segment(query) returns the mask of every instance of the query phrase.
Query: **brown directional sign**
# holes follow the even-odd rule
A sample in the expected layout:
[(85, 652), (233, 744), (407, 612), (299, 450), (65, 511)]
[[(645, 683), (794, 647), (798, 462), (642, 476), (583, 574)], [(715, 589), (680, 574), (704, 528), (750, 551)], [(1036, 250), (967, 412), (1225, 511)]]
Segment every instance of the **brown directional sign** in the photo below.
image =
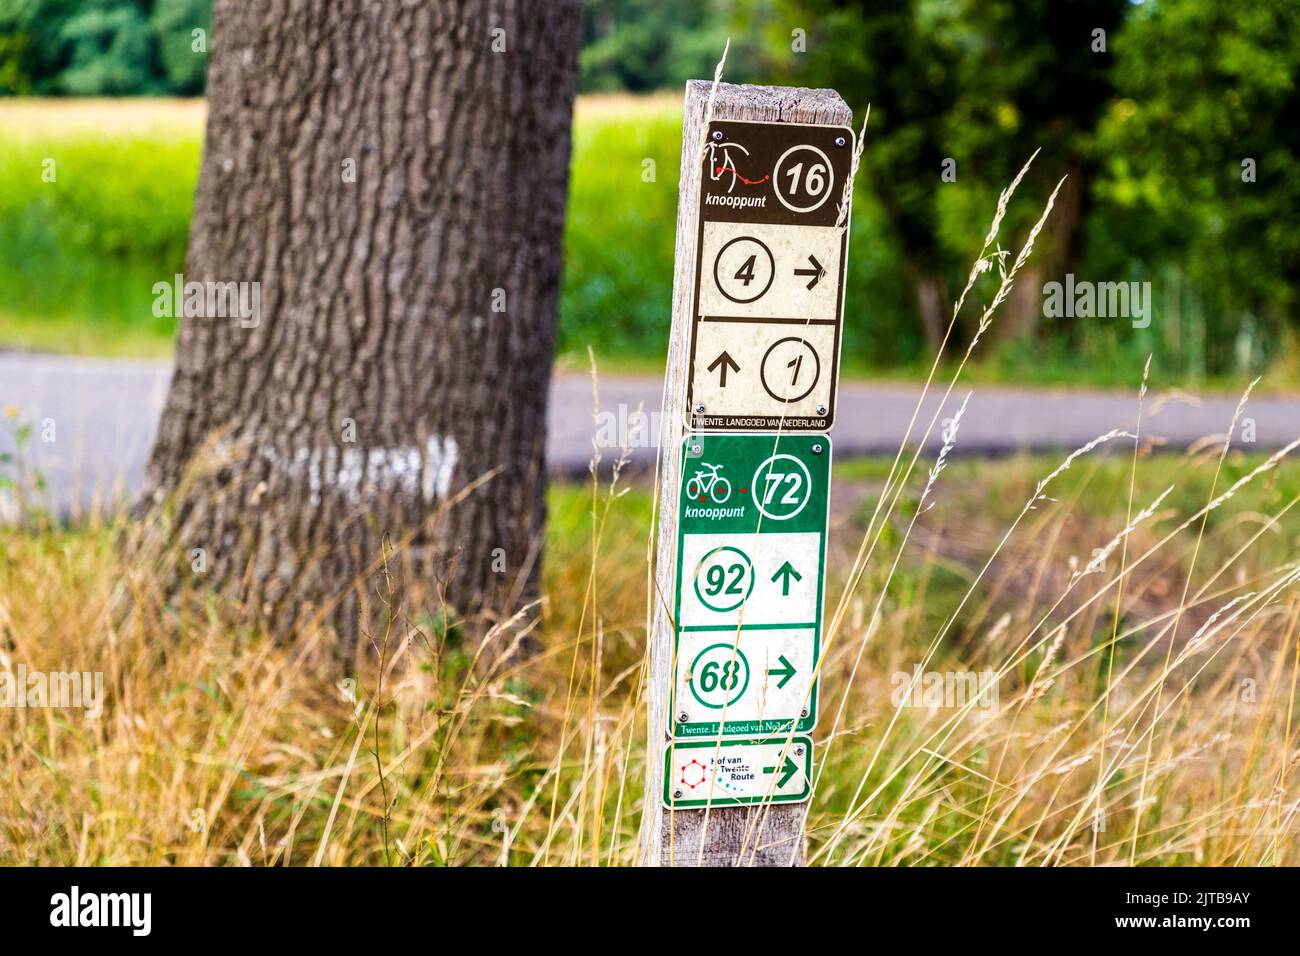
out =
[(687, 427), (695, 431), (740, 431), (753, 430), (822, 431), (833, 424), (848, 236), (847, 219), (839, 226), (845, 183), (852, 171), (853, 133), (848, 127), (721, 121), (710, 124), (702, 163), (695, 291), (687, 392)]

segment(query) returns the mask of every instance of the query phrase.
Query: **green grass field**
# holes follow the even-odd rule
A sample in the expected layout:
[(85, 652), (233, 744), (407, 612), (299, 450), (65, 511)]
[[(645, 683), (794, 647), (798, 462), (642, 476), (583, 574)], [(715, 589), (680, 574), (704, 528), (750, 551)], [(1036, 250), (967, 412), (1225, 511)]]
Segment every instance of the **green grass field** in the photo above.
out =
[[(201, 101), (132, 100), (50, 101), (0, 100), (0, 346), (89, 354), (168, 355), (173, 347), (175, 322), (151, 316), (152, 284), (183, 270), (188, 224), (201, 149), (204, 108)], [(562, 363), (574, 356), (585, 366), (588, 345), (612, 368), (655, 372), (665, 350), (669, 321), (680, 153), (680, 101), (676, 95), (582, 97), (576, 111), (559, 348)], [(865, 335), (866, 323), (855, 310), (847, 322), (865, 348), (846, 353), (848, 362), (863, 367), (869, 350), (876, 366), (898, 360), (896, 335)], [(852, 284), (879, 282), (883, 265), (873, 260), (871, 243), (854, 252)]]
[(175, 332), (174, 319), (155, 319), (151, 312), (153, 283), (182, 269), (201, 144), (203, 106), (197, 102), (31, 101), (13, 100), (0, 103), (0, 345), (84, 354), (169, 355)]

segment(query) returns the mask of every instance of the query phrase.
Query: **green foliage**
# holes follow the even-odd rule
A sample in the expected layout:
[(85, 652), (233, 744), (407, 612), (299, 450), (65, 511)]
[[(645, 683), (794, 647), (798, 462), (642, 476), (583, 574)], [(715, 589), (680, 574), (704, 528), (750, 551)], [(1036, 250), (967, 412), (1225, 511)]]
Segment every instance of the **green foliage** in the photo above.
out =
[[(1296, 76), (1300, 68), (1300, 4), (1293, 0), (1245, 9), (1208, 0), (1052, 2), (1048, 0), (774, 0), (781, 14), (767, 39), (772, 71), (788, 82), (837, 88), (860, 115), (869, 101), (873, 109), (863, 167), (867, 186), (882, 211), (883, 242), (908, 283), (935, 283), (951, 304), (985, 232), (999, 193), (1034, 149), (1042, 149), (1002, 228), (1003, 248), (1018, 248), (1060, 177), (1068, 176), (1016, 296), (1001, 309), (994, 366), (1020, 366), (1027, 376), (1077, 366), (1135, 369), (1152, 353), (1157, 371), (1191, 378), (1254, 375), (1283, 352), (1285, 327), (1295, 328), (1300, 239), (1291, 227), (1300, 204), (1296, 132)], [(1039, 289), (1068, 273), (1089, 281), (1151, 281), (1155, 298), (1151, 326), (1143, 329), (1122, 321), (1044, 318)], [(807, 52), (791, 51), (785, 27), (792, 22), (807, 27)], [(1242, 160), (1255, 159), (1258, 182), (1242, 183)], [(919, 307), (904, 300), (905, 324), (918, 324)], [(940, 179), (943, 160), (955, 160), (956, 181)]]
[[(1109, 58), (1090, 49), (1091, 29), (1114, 30), (1125, 0), (1082, 0), (1070, 4), (984, 0), (841, 3), (828, 0), (783, 0), (788, 19), (809, 23), (808, 51), (776, 57), (773, 66), (792, 81), (839, 90), (860, 117), (870, 102), (872, 113), (864, 164), (901, 267), (913, 282), (936, 281), (945, 305), (955, 300), (988, 227), (1000, 191), (1035, 149), (1043, 151), (1008, 215), (1005, 233), (1023, 238), (1059, 177), (1068, 171), (1076, 183), (1090, 176), (1091, 130), (1110, 94)], [(1063, 196), (1038, 252), (1066, 262), (1078, 213)]]
[(600, 355), (649, 353), (663, 355), (670, 318), (681, 122), (680, 115), (662, 107), (654, 112), (633, 109), (608, 115), (596, 115), (575, 125), (569, 209), (566, 227), (565, 272), (558, 346), (561, 351), (582, 351), (589, 343)]
[(98, 0), (67, 21), (59, 35), (69, 50), (70, 62), (59, 78), (62, 91), (78, 96), (115, 95), (136, 92), (155, 93), (160, 91), (152, 76), (150, 38), (146, 16), (135, 3)]
[[(0, 95), (197, 95), (202, 94), (212, 0), (0, 0)], [(686, 79), (711, 76), (727, 38), (732, 38), (731, 76), (756, 62), (756, 51), (733, 32), (733, 2), (702, 3), (697, 0), (586, 0), (580, 72), (583, 91), (647, 91), (680, 86)], [(204, 30), (203, 49), (196, 49), (194, 30)]]
[(66, 64), (67, 59), (61, 35), (65, 25), (78, 8), (75, 0), (0, 0), (0, 95), (47, 93), (53, 90), (53, 79)]
[[(1276, 344), (1286, 323), (1296, 326), (1297, 284), (1300, 280), (1300, 235), (1293, 226), (1300, 216), (1300, 101), (1300, 4), (1295, 0), (1241, 7), (1187, 0), (1170, 0), (1133, 11), (1116, 52), (1122, 97), (1113, 102), (1101, 128), (1106, 158), (1106, 178), (1098, 185), (1103, 208), (1089, 235), (1097, 260), (1111, 263), (1134, 257), (1148, 263), (1169, 263), (1173, 279), (1190, 285), (1206, 318), (1207, 361), (1211, 371), (1231, 365), (1244, 350), (1249, 358), (1251, 337)], [(1247, 164), (1252, 162), (1255, 181), (1248, 181)]]
[(194, 95), (202, 92), (207, 49), (194, 49), (193, 30), (210, 28), (210, 0), (0, 0), (0, 95), (46, 94), (84, 96), (157, 94)]
[(698, 0), (586, 0), (584, 15), (584, 44), (580, 59), (581, 90), (643, 92), (682, 86), (686, 79), (711, 77), (728, 38), (733, 39), (729, 75), (753, 60), (752, 52), (739, 44), (731, 29), (730, 2), (703, 3)]
[(944, 156), (944, 111), (935, 105), (952, 103), (957, 96), (956, 54), (931, 30), (919, 29), (912, 3), (842, 3), (826, 0), (782, 3), (782, 22), (808, 23), (807, 52), (790, 52), (784, 33), (774, 55), (773, 70), (805, 85), (833, 88), (842, 93), (859, 118), (871, 103), (870, 149), (864, 150), (861, 176), (876, 182), (875, 194), (891, 231), (900, 240), (905, 265), (931, 272), (945, 267), (945, 255), (937, 236), (937, 191), (932, 187)]
[(179, 95), (199, 95), (203, 93), (210, 26), (210, 0), (156, 0), (150, 22), (150, 27), (155, 39), (168, 90)]

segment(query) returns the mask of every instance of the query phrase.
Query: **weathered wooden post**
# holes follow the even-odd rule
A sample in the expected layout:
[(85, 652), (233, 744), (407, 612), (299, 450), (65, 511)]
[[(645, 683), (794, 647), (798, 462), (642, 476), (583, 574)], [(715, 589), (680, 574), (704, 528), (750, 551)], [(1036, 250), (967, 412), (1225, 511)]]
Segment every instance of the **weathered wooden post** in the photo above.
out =
[(816, 668), (822, 641), (825, 554), (831, 451), (829, 436), (835, 406), (854, 143), (849, 107), (835, 91), (691, 82), (686, 88), (671, 335), (666, 375), (652, 631), (646, 812), (641, 839), (641, 862), (670, 865), (789, 865), (803, 862), (805, 815), (813, 768), (811, 732), (817, 716)]

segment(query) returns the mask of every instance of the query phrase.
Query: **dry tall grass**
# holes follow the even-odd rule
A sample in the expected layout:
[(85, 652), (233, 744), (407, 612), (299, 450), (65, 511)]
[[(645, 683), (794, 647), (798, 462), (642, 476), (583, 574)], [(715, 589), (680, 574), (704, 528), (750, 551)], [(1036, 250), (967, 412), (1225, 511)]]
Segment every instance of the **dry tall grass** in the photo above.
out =
[[(905, 493), (881, 540), (892, 559), (860, 576), (823, 669), (824, 710), (843, 710), (834, 735), (820, 727), (820, 773), (809, 822), (813, 862), (830, 864), (1295, 863), (1297, 634), (1295, 485), (1261, 459), (1222, 458), (1234, 478), (1214, 490), (1219, 448), (1183, 457), (1081, 459), (1040, 489), (1052, 461), (950, 465), (924, 511), (923, 482)], [(398, 608), (390, 635), (375, 635), (350, 684), (340, 677), (315, 631), (290, 646), (155, 607), (115, 624), (112, 611), (120, 588), (148, 591), (149, 572), (121, 566), (114, 544), (117, 528), (4, 532), (0, 574), (0, 669), (103, 671), (108, 699), (99, 719), (60, 709), (0, 709), (0, 862), (104, 864), (602, 864), (635, 862), (644, 733), (640, 701), (647, 490), (558, 488), (538, 658), (482, 672), (454, 630), (427, 614), (427, 599), (400, 580), (375, 595)], [(894, 706), (901, 681), (917, 668), (938, 674), (995, 671), (995, 704), (972, 698)], [(831, 563), (841, 587), (883, 482), (845, 472), (835, 493), (860, 499), (834, 521)], [(1035, 502), (1005, 541), (1001, 524), (1014, 494)], [(1126, 522), (1122, 490), (1136, 462), (1134, 520)], [(1198, 512), (1238, 482), (1241, 489), (1202, 516)]]
[[(810, 862), (828, 864), (1297, 864), (1296, 685), (1300, 657), (1296, 506), (1300, 493), (1283, 466), (1291, 449), (1246, 460), (1223, 437), (1180, 458), (1152, 458), (1142, 431), (1143, 381), (1131, 431), (1117, 430), (1060, 459), (969, 468), (946, 461), (960, 431), (951, 426), (939, 461), (920, 467), (919, 441), (938, 425), (937, 416), (876, 476), (842, 471), (834, 493), (866, 502), (840, 511), (830, 541), (833, 615), (821, 669), (823, 700), (816, 785), (809, 816)], [(394, 571), (371, 582), (376, 601), (391, 608), (391, 627), (364, 644), (353, 677), (340, 679), (322, 631), (305, 631), (289, 644), (219, 626), (216, 615), (159, 606), (149, 568), (123, 566), (114, 545), (121, 524), (3, 531), (0, 559), (0, 670), (104, 672), (108, 699), (97, 720), (70, 709), (0, 709), (0, 862), (54, 864), (624, 864), (636, 861), (642, 778), (646, 555), (651, 495), (621, 476), (555, 492), (540, 618), (541, 655), (520, 663), (483, 663), (420, 585)], [(995, 244), (1008, 189), (969, 281), (998, 279), (980, 325), (985, 327), (1033, 242), (1012, 259)], [(924, 675), (981, 672), (995, 674), (989, 696), (926, 700)], [(116, 616), (123, 590), (134, 598), (134, 614)]]

